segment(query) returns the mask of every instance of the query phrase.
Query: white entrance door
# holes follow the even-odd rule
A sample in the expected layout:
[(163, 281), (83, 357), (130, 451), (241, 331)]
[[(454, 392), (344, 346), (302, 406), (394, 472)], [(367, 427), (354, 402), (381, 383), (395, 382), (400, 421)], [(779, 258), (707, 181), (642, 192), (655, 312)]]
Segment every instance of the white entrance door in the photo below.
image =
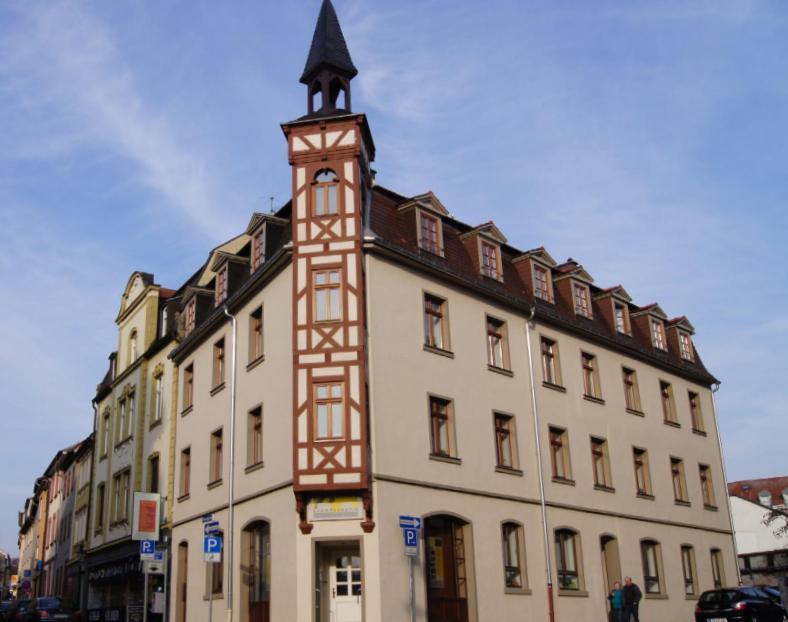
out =
[(330, 622), (362, 622), (362, 594), (361, 561), (360, 556), (349, 553), (338, 552), (332, 559), (329, 570), (330, 576)]

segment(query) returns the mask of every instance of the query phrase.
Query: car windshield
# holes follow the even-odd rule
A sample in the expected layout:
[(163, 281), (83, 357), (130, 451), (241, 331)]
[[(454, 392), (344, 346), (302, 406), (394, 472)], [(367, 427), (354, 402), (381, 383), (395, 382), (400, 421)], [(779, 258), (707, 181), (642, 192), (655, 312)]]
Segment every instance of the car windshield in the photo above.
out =
[(731, 603), (741, 600), (742, 596), (737, 590), (717, 590), (703, 593), (700, 598), (699, 603), (701, 606), (714, 607), (727, 607), (731, 605)]

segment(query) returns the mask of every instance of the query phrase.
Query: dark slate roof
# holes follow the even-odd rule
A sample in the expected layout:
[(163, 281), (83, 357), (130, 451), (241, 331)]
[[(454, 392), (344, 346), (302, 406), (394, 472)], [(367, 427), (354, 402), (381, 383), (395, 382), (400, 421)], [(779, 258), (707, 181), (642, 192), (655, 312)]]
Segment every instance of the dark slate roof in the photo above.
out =
[(314, 73), (324, 66), (330, 67), (340, 73), (346, 74), (348, 78), (353, 78), (358, 72), (354, 65), (347, 47), (337, 15), (330, 0), (323, 0), (314, 33), (307, 61), (300, 82), (307, 84)]

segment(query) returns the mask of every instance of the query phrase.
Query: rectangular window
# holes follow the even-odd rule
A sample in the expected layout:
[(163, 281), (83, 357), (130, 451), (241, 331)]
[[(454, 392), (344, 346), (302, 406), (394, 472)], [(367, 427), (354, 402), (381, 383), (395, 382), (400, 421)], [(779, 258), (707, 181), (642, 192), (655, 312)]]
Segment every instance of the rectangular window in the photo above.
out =
[(185, 314), (184, 327), (186, 335), (190, 334), (194, 329), (196, 325), (196, 298), (193, 298), (186, 306), (185, 310)]
[(721, 589), (725, 583), (724, 567), (722, 557), (722, 552), (718, 549), (710, 549), (712, 572), (714, 589)]
[(667, 350), (663, 323), (660, 320), (650, 319), (651, 329), (652, 343), (655, 348), (665, 351)]
[(247, 466), (253, 466), (262, 463), (263, 457), (262, 438), (262, 407), (258, 406), (248, 412), (247, 425)]
[(502, 534), (503, 556), (505, 583), (505, 588), (521, 589), (525, 587), (523, 568), (525, 567), (523, 561), (523, 544), (524, 540), (522, 532), (522, 528), (518, 523), (507, 522), (502, 525)]
[(559, 589), (576, 591), (581, 589), (580, 565), (578, 560), (579, 548), (579, 537), (575, 532), (565, 529), (555, 531), (555, 544), (557, 563), (557, 572)]
[(130, 485), (130, 471), (126, 470), (113, 476), (113, 510), (112, 508), (113, 523), (123, 522), (128, 520), (129, 499)]
[(660, 380), (660, 388), (661, 398), (664, 420), (669, 423), (678, 424), (678, 422), (671, 384)]
[(160, 421), (163, 415), (163, 377), (161, 373), (154, 376), (153, 385), (153, 395), (152, 414), (153, 422)]
[(216, 388), (223, 384), (225, 379), (225, 356), (224, 339), (222, 338), (213, 345), (213, 368), (212, 379), (213, 383), (212, 387)]
[(105, 485), (103, 482), (97, 485), (96, 497), (95, 526), (96, 532), (102, 529), (104, 524), (105, 502)]
[(598, 370), (597, 361), (595, 356), (589, 353), (581, 352), (581, 358), (583, 375), (584, 391), (584, 396), (596, 399), (602, 399)]
[(591, 451), (594, 480), (595, 485), (605, 488), (612, 488), (612, 479), (610, 469), (607, 440), (593, 437), (591, 439)]
[(561, 480), (571, 480), (571, 469), (568, 444), (568, 435), (565, 429), (554, 427), (549, 427), (549, 433), (551, 452), (551, 459), (553, 474), (553, 478)]
[(253, 240), (252, 266), (252, 272), (256, 271), (264, 262), (265, 258), (265, 227), (261, 227), (254, 235)]
[(102, 457), (107, 456), (110, 445), (111, 423), (111, 415), (108, 408), (104, 413), (102, 423)]
[(180, 462), (180, 474), (179, 497), (183, 497), (190, 494), (191, 455), (191, 448), (187, 447), (181, 451)]
[(689, 334), (683, 331), (678, 331), (680, 355), (683, 360), (693, 361), (694, 359), (693, 348), (691, 338)]
[(482, 267), (481, 271), (483, 275), (496, 279), (500, 279), (499, 247), (496, 245), (482, 240), (481, 245)]
[(440, 245), (439, 220), (435, 217), (419, 211), (420, 227), (420, 247), (425, 250), (436, 255), (442, 255), (442, 251)]
[(574, 307), (575, 313), (580, 316), (585, 317), (590, 319), (592, 316), (589, 291), (587, 286), (577, 283), (573, 283), (572, 286), (573, 291)]
[(223, 431), (220, 429), (213, 432), (210, 439), (210, 453), (209, 476), (209, 484), (215, 483), (222, 480), (223, 464)]
[(696, 593), (695, 564), (693, 547), (688, 545), (682, 545), (681, 550), (682, 565), (684, 584), (685, 596), (694, 596)]
[(638, 495), (652, 496), (652, 492), (649, 463), (647, 450), (639, 448), (633, 448), (633, 454), (636, 488)]
[(133, 392), (129, 394), (127, 399), (128, 405), (127, 422), (127, 426), (125, 436), (127, 439), (132, 437), (134, 429), (135, 413), (135, 395)]
[(160, 468), (158, 455), (154, 455), (149, 458), (148, 463), (148, 491), (151, 493), (159, 493), (159, 472)]
[(343, 385), (339, 383), (314, 384), (314, 402), (316, 439), (321, 440), (344, 438), (344, 414)]
[(700, 464), (699, 469), (700, 480), (703, 500), (704, 505), (708, 507), (716, 507), (716, 503), (713, 486), (711, 471), (710, 467), (706, 465)]
[(674, 499), (679, 502), (688, 502), (688, 497), (683, 460), (679, 458), (674, 458), (670, 458), (671, 471), (671, 475), (674, 494)]
[(550, 284), (550, 274), (548, 269), (536, 264), (533, 264), (533, 276), (534, 296), (547, 302), (553, 302), (552, 292)]
[(558, 346), (556, 342), (543, 336), (540, 341), (541, 345), (541, 351), (543, 375), (544, 382), (552, 385), (561, 386), (560, 368), (558, 354)]
[(452, 404), (451, 401), (435, 397), (430, 397), (431, 444), (432, 448), (432, 454), (436, 456), (456, 457), (454, 443), (453, 420)]
[(248, 359), (250, 364), (263, 356), (263, 307), (261, 306), (250, 313), (249, 320), (249, 354)]
[(497, 466), (507, 468), (517, 468), (518, 464), (515, 453), (514, 431), (514, 420), (512, 416), (495, 412), (494, 417), (496, 440), (496, 454)]
[(316, 271), (313, 273), (314, 287), (314, 321), (334, 321), (341, 320), (341, 295), (340, 272), (337, 268), (336, 270), (328, 270)]
[(118, 401), (117, 412), (117, 423), (115, 433), (115, 439), (116, 445), (125, 439), (125, 432), (127, 424), (127, 408), (126, 399), (124, 397)]
[(429, 294), (425, 294), (424, 299), (424, 319), (425, 341), (426, 345), (432, 347), (445, 350), (449, 349), (448, 341), (447, 318), (447, 301)]
[(704, 432), (705, 430), (702, 413), (700, 402), (700, 398), (698, 394), (690, 391), (688, 394), (691, 417), (691, 421), (693, 430), (699, 432)]
[(652, 541), (641, 541), (641, 548), (645, 593), (648, 594), (661, 594), (662, 592), (660, 567), (661, 563), (660, 545), (656, 542)]
[(630, 326), (627, 306), (624, 303), (614, 302), (615, 326), (618, 333), (630, 335)]
[(183, 409), (185, 410), (193, 406), (194, 366), (195, 365), (191, 364), (184, 369), (183, 386)]
[(314, 207), (314, 216), (321, 216), (337, 214), (338, 210), (337, 199), (337, 194), (338, 180), (333, 171), (328, 170), (324, 170), (319, 172), (315, 179), (315, 183), (313, 187)]
[(636, 371), (625, 367), (622, 370), (626, 409), (634, 411), (641, 412), (641, 406)]
[(488, 316), (486, 317), (487, 331), (487, 339), (488, 361), (488, 365), (501, 369), (508, 369), (509, 367), (506, 323), (500, 320)]
[(226, 265), (216, 273), (215, 282), (215, 305), (217, 306), (221, 305), (227, 296), (228, 265)]

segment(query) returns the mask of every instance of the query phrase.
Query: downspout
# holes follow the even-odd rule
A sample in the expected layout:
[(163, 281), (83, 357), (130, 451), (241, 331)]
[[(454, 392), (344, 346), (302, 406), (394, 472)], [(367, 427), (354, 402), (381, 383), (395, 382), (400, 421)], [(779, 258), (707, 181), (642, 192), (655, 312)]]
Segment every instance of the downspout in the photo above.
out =
[(234, 491), (235, 469), (235, 432), (236, 390), (236, 361), (237, 327), (236, 317), (229, 313), (225, 305), (224, 313), (232, 322), (232, 353), (230, 399), (230, 471), (228, 513), (229, 519), (227, 544), (226, 546), (228, 562), (228, 583), (227, 606), (227, 621), (232, 622), (233, 618), (234, 554)]
[(711, 391), (712, 403), (712, 409), (718, 444), (725, 487), (725, 493), (726, 505), (731, 528), (733, 549), (735, 557), (735, 565), (737, 580), (737, 585), (742, 585), (735, 531), (735, 527), (733, 521), (732, 508), (728, 491), (728, 480), (725, 459), (724, 449), (722, 443), (720, 428), (717, 413), (715, 395), (719, 388), (721, 383), (717, 382), (712, 385)]
[(545, 567), (548, 601), (548, 622), (555, 622), (553, 583), (552, 576), (553, 576), (548, 525), (547, 520), (542, 455), (540, 437), (540, 426), (537, 405), (530, 330), (532, 321), (535, 315), (535, 308), (533, 305), (526, 320), (526, 334), (531, 397), (533, 416), (534, 431), (537, 459), (537, 468), (539, 487), (539, 497), (545, 556)]

